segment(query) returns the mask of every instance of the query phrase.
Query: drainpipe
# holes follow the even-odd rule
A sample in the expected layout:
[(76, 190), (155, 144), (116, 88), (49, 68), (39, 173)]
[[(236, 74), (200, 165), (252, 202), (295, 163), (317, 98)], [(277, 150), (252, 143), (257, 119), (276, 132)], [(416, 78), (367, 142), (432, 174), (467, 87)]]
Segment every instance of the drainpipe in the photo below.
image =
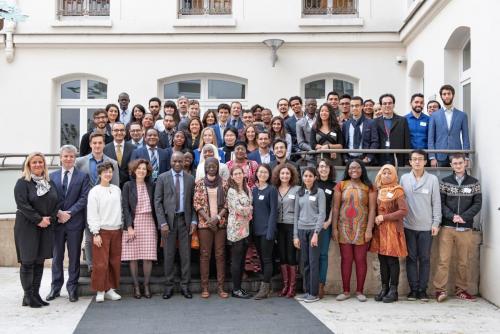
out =
[(16, 26), (16, 22), (9, 20), (4, 20), (4, 26), (3, 31), (5, 35), (5, 54), (7, 62), (11, 63), (14, 59), (14, 49), (13, 36)]

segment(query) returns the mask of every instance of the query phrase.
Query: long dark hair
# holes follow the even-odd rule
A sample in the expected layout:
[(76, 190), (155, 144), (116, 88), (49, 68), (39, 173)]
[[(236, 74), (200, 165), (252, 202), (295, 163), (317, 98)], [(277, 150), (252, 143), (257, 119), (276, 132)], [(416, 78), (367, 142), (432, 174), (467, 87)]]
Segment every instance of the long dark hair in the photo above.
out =
[[(248, 179), (246, 175), (245, 177), (245, 173), (242, 167), (238, 166), (234, 166), (231, 170), (230, 173), (230, 177), (228, 181), (229, 188), (231, 188), (239, 192), (244, 191), (250, 198), (251, 194), (250, 190), (247, 185)], [(242, 187), (240, 188), (233, 179), (232, 177), (235, 170), (241, 170), (244, 176), (243, 179)]]
[(351, 161), (350, 159), (346, 165), (343, 179), (344, 181), (349, 180), (351, 179), (349, 175), (349, 169), (350, 165), (354, 162), (358, 163), (361, 167), (362, 173), (360, 179), (362, 183), (369, 187), (372, 187), (372, 183), (368, 176), (367, 170), (365, 165), (363, 161), (359, 159), (352, 159)]
[[(284, 140), (286, 139), (286, 133), (285, 126), (283, 118), (279, 116), (274, 116), (271, 121), (270, 136), (271, 142), (273, 142), (276, 138), (280, 138)], [(273, 124), (275, 121), (279, 121), (281, 125), (281, 129), (279, 132), (275, 132), (273, 128)]]
[(263, 168), (267, 170), (269, 174), (269, 176), (266, 182), (267, 184), (271, 184), (272, 172), (271, 168), (269, 164), (264, 163), (260, 165), (259, 165), (255, 173), (254, 180), (256, 183), (260, 183), (260, 182), (257, 175), (260, 168)]
[(321, 119), (320, 114), (322, 108), (325, 107), (328, 109), (329, 117), (328, 126), (330, 131), (340, 131), (340, 126), (339, 124), (333, 108), (330, 104), (326, 103), (323, 103), (319, 108), (317, 112), (316, 122), (313, 126), (315, 130), (319, 130), (323, 125), (323, 123)]
[[(303, 176), (305, 172), (309, 172), (313, 174), (316, 178), (316, 179), (314, 182), (311, 190), (310, 193), (312, 195), (316, 194), (318, 190), (317, 182), (318, 178), (318, 174), (315, 168), (310, 166), (307, 167), (303, 169), (305, 170), (302, 172), (302, 176)], [(303, 196), (304, 195), (306, 190), (307, 190), (305, 186), (302, 181), (302, 185), (298, 193), (299, 196)]]
[[(135, 122), (139, 122), (141, 125), (142, 123), (142, 119), (146, 113), (145, 107), (140, 104), (137, 104), (133, 106), (131, 116), (130, 123)], [(134, 109), (136, 109), (136, 108), (140, 110), (142, 112), (143, 116), (140, 120), (136, 118), (135, 119), (134, 113)]]

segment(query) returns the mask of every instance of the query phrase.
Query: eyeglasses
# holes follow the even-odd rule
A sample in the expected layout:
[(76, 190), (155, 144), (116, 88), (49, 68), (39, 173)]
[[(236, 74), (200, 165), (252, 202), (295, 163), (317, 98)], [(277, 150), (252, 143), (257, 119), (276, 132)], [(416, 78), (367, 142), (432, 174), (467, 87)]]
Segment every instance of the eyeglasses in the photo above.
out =
[(393, 102), (385, 102), (381, 104), (384, 106), (388, 106), (393, 105)]
[(412, 162), (425, 161), (426, 159), (422, 157), (417, 157), (419, 158), (411, 158), (411, 160)]
[(357, 108), (355, 109), (360, 108), (361, 108), (361, 105), (360, 104), (354, 105), (351, 104), (351, 108)]

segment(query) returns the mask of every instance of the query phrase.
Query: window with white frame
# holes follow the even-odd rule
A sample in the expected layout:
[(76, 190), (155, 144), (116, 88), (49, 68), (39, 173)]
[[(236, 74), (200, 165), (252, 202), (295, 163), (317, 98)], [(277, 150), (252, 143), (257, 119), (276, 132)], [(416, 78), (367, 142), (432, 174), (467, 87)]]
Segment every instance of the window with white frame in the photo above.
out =
[(304, 16), (319, 15), (358, 15), (358, 0), (303, 0), (303, 4), (302, 13)]
[(462, 49), (461, 48), (460, 61), (461, 65), (460, 82), (462, 97), (462, 108), (464, 112), (468, 114), (470, 120), (471, 118), (471, 40), (469, 37), (468, 39)]
[(81, 137), (93, 127), (93, 113), (98, 109), (103, 108), (107, 103), (107, 84), (105, 80), (93, 77), (79, 77), (61, 80), (58, 85), (58, 95), (57, 107), (60, 124), (60, 145), (69, 144), (79, 147)]
[(328, 92), (333, 91), (337, 92), (341, 95), (346, 94), (353, 96), (356, 89), (356, 84), (355, 80), (351, 79), (332, 76), (325, 77), (317, 77), (304, 80), (303, 89), (303, 97), (308, 98), (325, 99)]
[(58, 5), (57, 14), (59, 18), (63, 17), (72, 16), (103, 16), (105, 17), (110, 15), (110, 0), (58, 0)]
[(232, 0), (179, 0), (179, 16), (191, 15), (232, 15)]
[(176, 76), (163, 81), (160, 86), (161, 94), (165, 100), (175, 100), (181, 96), (184, 96), (190, 99), (195, 99), (200, 101), (200, 107), (204, 110), (216, 108), (218, 104), (233, 101), (240, 101), (245, 107), (247, 95), (247, 80), (242, 78), (222, 75), (190, 75), (188, 76)]

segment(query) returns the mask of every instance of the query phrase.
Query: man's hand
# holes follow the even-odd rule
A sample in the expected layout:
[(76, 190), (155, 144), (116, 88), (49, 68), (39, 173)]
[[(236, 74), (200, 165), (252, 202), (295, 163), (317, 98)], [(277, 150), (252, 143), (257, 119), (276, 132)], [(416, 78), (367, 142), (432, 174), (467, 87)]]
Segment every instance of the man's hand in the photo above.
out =
[(318, 233), (313, 233), (313, 236), (312, 236), (310, 244), (311, 244), (311, 247), (317, 247), (318, 245)]
[(189, 234), (192, 235), (197, 229), (197, 225), (195, 224), (191, 224), (190, 230)]
[(431, 165), (431, 167), (438, 167), (438, 164), (436, 159), (431, 159), (430, 163)]
[(58, 222), (63, 224), (70, 220), (71, 219), (71, 215), (70, 215), (69, 211), (63, 211), (59, 210), (58, 215), (57, 213)]
[(168, 224), (165, 224), (161, 226), (160, 231), (162, 240), (166, 240), (166, 239), (168, 236), (169, 232), (169, 228)]
[(433, 236), (437, 236), (439, 231), (439, 227), (435, 227), (433, 226), (431, 231), (431, 235)]

